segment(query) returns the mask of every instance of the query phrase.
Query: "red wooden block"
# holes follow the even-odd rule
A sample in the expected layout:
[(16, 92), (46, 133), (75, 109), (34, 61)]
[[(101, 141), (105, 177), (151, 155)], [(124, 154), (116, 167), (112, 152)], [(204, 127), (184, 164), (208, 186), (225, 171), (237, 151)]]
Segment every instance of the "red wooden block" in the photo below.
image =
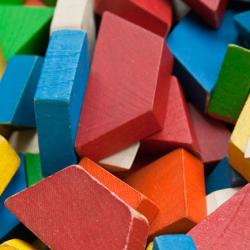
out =
[(250, 213), (250, 183), (243, 188), (234, 196), (220, 207), (208, 217), (203, 221), (192, 229), (188, 234), (188, 235), (192, 236), (198, 250), (245, 250), (249, 249), (250, 243), (250, 219), (249, 221)]
[(106, 12), (101, 25), (96, 46), (87, 89), (81, 114), (75, 146), (78, 154), (81, 157), (85, 156), (96, 161), (98, 161), (160, 130), (163, 126), (165, 117), (167, 98), (173, 63), (173, 58), (166, 45), (165, 39), (148, 31), (113, 14)]
[(189, 105), (190, 110), (194, 128), (199, 148), (200, 148), (201, 158), (204, 164), (213, 164), (223, 159), (227, 154), (228, 143), (230, 138), (230, 131), (222, 123), (215, 120), (211, 118), (201, 114), (191, 105)]
[(210, 25), (215, 28), (219, 27), (220, 24), (224, 16), (224, 13), (228, 3), (228, 0), (184, 0), (192, 9), (195, 12), (205, 21)]
[(115, 250), (119, 249), (142, 250), (145, 248), (148, 231), (148, 223), (145, 217), (141, 215), (121, 200), (113, 193), (105, 187), (80, 166), (71, 166), (47, 178), (35, 185), (13, 196), (4, 203), (12, 213), (40, 239), (50, 248), (54, 250), (77, 250), (81, 249), (96, 250)]
[(104, 11), (109, 11), (122, 17), (140, 26), (164, 37), (166, 36), (171, 27), (172, 23), (172, 5), (170, 0), (155, 0), (153, 1), (145, 0), (95, 0), (95, 11), (100, 15), (102, 15)]
[(188, 150), (195, 155), (200, 156), (199, 152), (199, 148), (197, 143), (195, 134), (190, 114), (182, 89), (177, 78), (173, 76), (171, 80), (169, 92), (165, 119), (164, 126), (163, 130), (145, 139), (141, 143), (141, 150), (150, 153), (162, 155), (167, 153), (179, 147), (182, 147)]
[(46, 4), (41, 0), (25, 0), (24, 5), (31, 6), (46, 6)]

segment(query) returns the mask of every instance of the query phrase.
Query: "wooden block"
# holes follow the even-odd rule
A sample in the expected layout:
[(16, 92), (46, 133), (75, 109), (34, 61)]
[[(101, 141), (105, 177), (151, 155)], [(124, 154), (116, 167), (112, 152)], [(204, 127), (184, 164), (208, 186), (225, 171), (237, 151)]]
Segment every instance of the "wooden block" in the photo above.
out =
[(147, 250), (153, 250), (153, 242), (149, 243), (146, 249)]
[(209, 165), (214, 164), (219, 161), (223, 159), (227, 154), (228, 142), (230, 138), (230, 131), (221, 123), (200, 113), (191, 105), (188, 107), (190, 108), (191, 116), (198, 144), (200, 150), (201, 158), (204, 164)]
[(175, 74), (180, 81), (184, 89), (186, 95), (197, 108), (202, 111), (206, 110), (208, 102), (209, 96), (214, 87), (220, 71), (227, 48), (229, 43), (235, 43), (239, 42), (237, 38), (238, 36), (233, 20), (234, 16), (237, 12), (236, 11), (228, 10), (219, 29), (213, 30), (205, 24), (202, 23), (198, 18), (191, 14), (180, 21), (173, 30), (167, 40), (169, 47), (175, 58)]
[(173, 76), (171, 79), (166, 112), (163, 130), (148, 137), (142, 140), (141, 146), (141, 150), (149, 154), (163, 155), (179, 147), (184, 147), (184, 148), (198, 156), (200, 155), (198, 146), (191, 118), (183, 92), (177, 78)]
[(0, 197), (3, 192), (17, 171), (19, 167), (20, 163), (20, 159), (17, 154), (4, 137), (0, 135)]
[(25, 0), (24, 5), (31, 6), (46, 6), (46, 4), (41, 0)]
[(53, 8), (36, 7), (14, 6), (4, 5), (0, 5), (0, 17), (1, 21), (0, 26), (0, 43), (3, 50), (3, 53), (6, 60), (9, 60), (10, 57), (17, 54), (43, 54), (47, 46), (47, 42), (49, 33), (49, 24), (51, 19), (53, 15)]
[(241, 174), (249, 183), (250, 180), (250, 159), (244, 157), (246, 147), (247, 145), (250, 134), (250, 126), (249, 122), (250, 116), (250, 96), (249, 96), (245, 105), (235, 126), (229, 142), (228, 153), (229, 158), (229, 162), (235, 170)]
[(140, 142), (136, 142), (138, 143), (133, 144), (127, 148), (122, 150), (115, 154), (107, 157), (99, 161), (99, 165), (100, 163), (103, 167), (111, 172), (118, 172), (125, 171), (129, 170), (132, 166), (140, 146)]
[(16, 250), (16, 248), (9, 246), (1, 246), (0, 244), (0, 250)]
[(228, 189), (224, 189), (216, 191), (213, 192), (208, 195), (207, 195), (206, 199), (207, 203), (207, 214), (209, 215), (212, 213), (224, 203), (228, 200), (240, 190), (240, 188), (226, 188)]
[(153, 250), (164, 250), (168, 249), (181, 250), (196, 250), (195, 244), (194, 243), (192, 237), (185, 235), (179, 234), (175, 234), (177, 235), (164, 235), (157, 237), (154, 239), (154, 243)]
[(84, 31), (70, 30), (55, 31), (51, 37), (37, 91), (35, 97), (35, 110), (41, 161), (44, 175), (47, 176), (69, 165), (77, 162), (77, 158), (74, 150), (74, 146), (78, 123), (89, 71), (89, 65), (87, 39), (87, 35)]
[(164, 120), (170, 77), (172, 69), (173, 59), (167, 47), (163, 38), (152, 33), (119, 17), (107, 12), (103, 17), (99, 33), (92, 64), (89, 81), (79, 124), (75, 147), (77, 152), (80, 157), (86, 156), (96, 161), (98, 161), (123, 149), (162, 128)]
[(172, 23), (172, 8), (171, 1), (167, 0), (154, 0), (154, 2), (149, 1), (145, 0), (115, 0), (117, 1), (109, 0), (95, 0), (95, 9), (98, 14), (101, 15), (106, 11), (108, 11), (120, 16), (128, 20), (163, 37), (165, 37), (169, 31), (171, 27)]
[[(243, 43), (245, 47), (250, 48), (250, 11), (246, 11), (239, 14), (235, 15), (234, 19), (236, 27), (238, 31), (240, 38)], [(249, 0), (245, 1), (248, 2), (250, 2)]]
[(51, 34), (57, 30), (82, 30), (87, 32), (90, 55), (91, 56), (94, 48), (95, 42), (95, 32), (96, 34), (94, 15), (94, 0), (57, 0), (55, 11), (52, 21), (50, 29)]
[(42, 180), (43, 178), (42, 170), (40, 160), (40, 155), (38, 154), (25, 153), (25, 168), (27, 184), (28, 187), (33, 185)]
[(250, 73), (248, 70), (250, 66), (250, 51), (241, 47), (234, 45), (229, 45), (219, 76), (214, 89), (211, 96), (209, 104), (208, 109), (209, 114), (215, 117), (224, 121), (229, 122), (234, 124), (237, 120), (248, 96), (250, 88)]
[(6, 67), (6, 61), (3, 54), (1, 47), (0, 50), (0, 79), (1, 79)]
[(142, 214), (148, 219), (150, 224), (156, 216), (159, 210), (155, 203), (149, 199), (141, 193), (136, 190), (128, 185), (124, 182), (96, 164), (88, 158), (83, 158), (79, 164), (83, 167), (83, 169), (99, 181), (108, 189), (116, 194), (116, 195), (130, 206)]
[[(9, 210), (19, 218), (21, 222), (25, 225), (43, 241), (50, 248), (56, 250), (77, 250), (81, 249), (98, 250), (136, 249), (143, 250), (146, 244), (146, 240), (148, 232), (148, 223), (145, 217), (140, 214), (130, 207), (86, 171), (79, 166), (71, 166), (47, 178), (35, 185), (17, 194), (6, 200), (5, 204)], [(50, 214), (49, 211), (55, 211)], [(108, 225), (109, 230), (106, 229)]]
[(31, 245), (24, 241), (19, 239), (12, 239), (7, 241), (6, 241), (0, 245), (0, 246), (13, 247), (14, 249), (15, 250), (36, 250), (36, 248), (35, 248)]
[(248, 184), (243, 188), (234, 196), (203, 221), (191, 230), (188, 235), (192, 236), (197, 248), (197, 249), (208, 250), (215, 250), (228, 249), (232, 250), (247, 249), (249, 245), (250, 239), (250, 226), (249, 222), (250, 208), (250, 185)]
[(150, 232), (150, 237), (161, 234), (178, 233), (185, 233), (195, 225), (205, 218), (206, 214), (205, 187), (203, 166), (200, 160), (199, 160), (183, 149), (178, 149), (152, 163), (132, 174), (123, 180), (127, 183), (154, 201), (160, 209), (160, 212), (152, 224)]
[(184, 0), (191, 8), (194, 12), (202, 18), (206, 23), (215, 28), (219, 27), (223, 19), (225, 11), (229, 1), (227, 0), (212, 0), (214, 1), (206, 0)]
[(182, 19), (189, 13), (190, 9), (190, 8), (186, 3), (181, 0), (174, 0), (172, 1), (173, 7), (173, 8), (174, 15), (176, 22), (178, 22)]
[(35, 153), (33, 154), (39, 153), (38, 137), (37, 133), (35, 129), (27, 129), (23, 130), (15, 130), (11, 135), (9, 139), (9, 142), (12, 146), (17, 152), (28, 153)]
[(3, 238), (18, 225), (19, 225), (19, 222), (15, 216), (11, 213), (8, 210), (4, 205), (4, 201), (10, 196), (26, 188), (25, 172), (24, 165), (24, 159), (23, 155), (19, 154), (19, 157), (21, 161), (20, 166), (17, 172), (10, 183), (7, 187), (3, 194), (0, 197), (0, 229), (1, 227), (0, 234), (0, 240)]
[(222, 189), (230, 188), (235, 187), (242, 186), (246, 184), (246, 181), (232, 168), (228, 162), (228, 158), (226, 156), (223, 160), (218, 163), (218, 164), (208, 176), (207, 175), (206, 182), (206, 193), (208, 194), (215, 191)]
[[(0, 123), (2, 124), (32, 127), (36, 127), (35, 121), (35, 117), (33, 101), (43, 62), (42, 58), (38, 56), (33, 56), (19, 55), (10, 59), (3, 77), (1, 81), (0, 90)], [(0, 11), (1, 13), (1, 6)]]

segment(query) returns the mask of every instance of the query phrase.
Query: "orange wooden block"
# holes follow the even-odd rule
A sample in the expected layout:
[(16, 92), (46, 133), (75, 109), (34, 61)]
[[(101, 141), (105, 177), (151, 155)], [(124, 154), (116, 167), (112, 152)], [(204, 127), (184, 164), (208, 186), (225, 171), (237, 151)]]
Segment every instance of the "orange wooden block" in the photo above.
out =
[(41, 0), (25, 0), (24, 5), (31, 6), (46, 6), (46, 4)]
[(98, 180), (112, 192), (113, 192), (129, 205), (136, 210), (141, 213), (148, 219), (150, 224), (156, 216), (159, 210), (155, 203), (142, 194), (119, 179), (98, 165), (94, 162), (87, 158), (83, 158), (80, 162), (79, 165), (83, 167), (87, 171)]
[(139, 170), (135, 173), (124, 179), (128, 184), (135, 188), (154, 201), (160, 209), (159, 213), (151, 226), (150, 237), (162, 234), (175, 233), (185, 233), (195, 225), (205, 218), (206, 214), (206, 208), (204, 174), (202, 162), (183, 149), (178, 149), (168, 154), (156, 161)]

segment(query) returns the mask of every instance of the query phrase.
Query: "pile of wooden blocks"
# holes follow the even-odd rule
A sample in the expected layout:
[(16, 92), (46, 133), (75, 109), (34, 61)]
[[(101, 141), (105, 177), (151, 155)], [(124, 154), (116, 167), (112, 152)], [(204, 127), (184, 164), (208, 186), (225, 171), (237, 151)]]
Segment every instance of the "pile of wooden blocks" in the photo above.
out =
[(250, 250), (250, 175), (250, 0), (0, 0), (0, 250), (193, 250)]

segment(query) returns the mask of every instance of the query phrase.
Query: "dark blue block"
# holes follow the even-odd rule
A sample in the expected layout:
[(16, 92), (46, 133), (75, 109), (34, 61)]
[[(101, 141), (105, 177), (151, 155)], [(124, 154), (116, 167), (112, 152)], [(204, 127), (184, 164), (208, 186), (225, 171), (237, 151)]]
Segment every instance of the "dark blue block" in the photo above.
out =
[(50, 40), (36, 94), (35, 99), (35, 109), (41, 161), (44, 175), (47, 176), (69, 165), (77, 163), (77, 157), (74, 148), (76, 134), (83, 100), (87, 83), (89, 72), (89, 64), (88, 51), (87, 36), (86, 32), (75, 30), (61, 30), (53, 33)]

